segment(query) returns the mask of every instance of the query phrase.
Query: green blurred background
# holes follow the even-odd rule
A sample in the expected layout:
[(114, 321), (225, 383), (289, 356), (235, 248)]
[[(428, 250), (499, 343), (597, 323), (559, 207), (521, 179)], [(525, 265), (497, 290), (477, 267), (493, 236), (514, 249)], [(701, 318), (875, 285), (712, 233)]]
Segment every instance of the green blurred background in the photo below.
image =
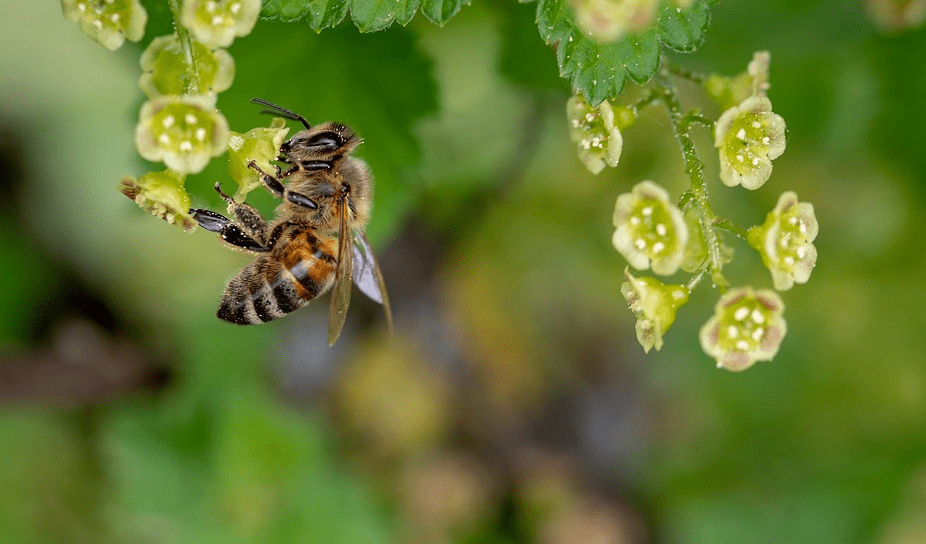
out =
[[(715, 209), (744, 227), (761, 222), (785, 189), (816, 205), (819, 261), (809, 283), (784, 293), (788, 334), (776, 359), (737, 375), (718, 370), (697, 344), (697, 329), (710, 316), (717, 293), (703, 284), (682, 310), (661, 351), (644, 356), (619, 289), (625, 262), (609, 245), (614, 199), (642, 179), (654, 179), (678, 196), (686, 180), (665, 113), (652, 107), (625, 134), (621, 165), (592, 177), (578, 161), (565, 121), (566, 87), (533, 22), (534, 4), (477, 0), (441, 29), (418, 16), (409, 26), (363, 36), (348, 24), (316, 34), (303, 25), (260, 21), (252, 34), (233, 43), (237, 79), (217, 104), (238, 133), (270, 122), (247, 100), (257, 95), (299, 111), (315, 122), (331, 118), (351, 124), (366, 138), (358, 153), (370, 161), (377, 179), (377, 201), (369, 232), (380, 258), (396, 314), (397, 335), (384, 339), (380, 309), (356, 293), (343, 336), (332, 350), (325, 345), (326, 300), (267, 326), (240, 328), (213, 317), (224, 283), (249, 261), (201, 230), (190, 235), (148, 215), (115, 190), (120, 178), (154, 169), (136, 156), (133, 132), (140, 103), (138, 56), (148, 40), (171, 31), (165, 2), (149, 1), (146, 40), (109, 53), (63, 19), (57, 1), (0, 3), (0, 161), (5, 196), (0, 202), (0, 279), (5, 295), (0, 314), (0, 543), (680, 543), (926, 543), (926, 269), (923, 250), (926, 165), (926, 30), (884, 33), (856, 1), (778, 0), (718, 3), (704, 47), (675, 61), (700, 71), (740, 72), (757, 49), (772, 51), (771, 101), (788, 124), (788, 146), (768, 184), (754, 193), (710, 183)], [(229, 182), (222, 157), (187, 182), (196, 206), (222, 210), (211, 184)], [(747, 245), (735, 242), (737, 256), (727, 276), (736, 283), (769, 287), (770, 276)], [(719, 115), (694, 86), (683, 85), (683, 103)], [(709, 134), (697, 139), (714, 181), (717, 171)], [(258, 190), (248, 199), (269, 214), (275, 204)]]

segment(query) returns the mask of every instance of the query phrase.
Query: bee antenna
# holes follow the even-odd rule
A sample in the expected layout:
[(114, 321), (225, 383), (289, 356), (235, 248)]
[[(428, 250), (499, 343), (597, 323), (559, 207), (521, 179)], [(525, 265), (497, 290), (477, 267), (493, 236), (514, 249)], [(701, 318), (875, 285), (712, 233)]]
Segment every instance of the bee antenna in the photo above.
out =
[(289, 119), (299, 121), (304, 125), (306, 129), (310, 129), (312, 127), (304, 117), (290, 110), (263, 99), (255, 97), (251, 99), (251, 102), (257, 103), (272, 108), (269, 110), (262, 110), (261, 113), (274, 114), (278, 114)]

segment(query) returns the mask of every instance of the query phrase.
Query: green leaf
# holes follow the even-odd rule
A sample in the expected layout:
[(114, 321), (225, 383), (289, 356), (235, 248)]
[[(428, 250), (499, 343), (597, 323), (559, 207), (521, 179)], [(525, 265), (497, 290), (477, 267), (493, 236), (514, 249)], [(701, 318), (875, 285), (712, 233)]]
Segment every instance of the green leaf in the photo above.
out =
[(277, 18), (287, 22), (305, 19), (313, 30), (319, 31), (336, 26), (348, 12), (360, 32), (371, 32), (384, 29), (396, 22), (404, 26), (409, 23), (419, 9), (430, 21), (442, 26), (458, 13), (463, 4), (469, 4), (471, 0), (267, 0), (262, 7), (262, 16), (266, 18)]
[(556, 47), (561, 76), (568, 79), (576, 92), (581, 94), (595, 107), (607, 98), (615, 98), (621, 93), (627, 76), (640, 83), (647, 81), (657, 70), (662, 47), (676, 51), (693, 51), (702, 43), (710, 19), (708, 7), (714, 0), (695, 0), (690, 9), (680, 10), (670, 3), (664, 6), (655, 26), (638, 34), (629, 34), (612, 43), (601, 43), (587, 36), (576, 26), (573, 14), (567, 0), (539, 0), (536, 18), (540, 34), (544, 41)]

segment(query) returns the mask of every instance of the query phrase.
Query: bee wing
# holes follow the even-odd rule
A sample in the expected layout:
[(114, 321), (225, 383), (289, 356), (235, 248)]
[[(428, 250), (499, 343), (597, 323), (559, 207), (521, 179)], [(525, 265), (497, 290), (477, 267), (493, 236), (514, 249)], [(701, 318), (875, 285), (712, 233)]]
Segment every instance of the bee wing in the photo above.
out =
[(338, 249), (338, 256), (329, 310), (329, 325), (328, 336), (329, 346), (333, 346), (340, 334), (346, 319), (347, 310), (349, 306), (351, 293), (352, 258), (353, 252), (349, 247), (351, 243), (349, 230), (347, 226), (347, 218), (348, 212), (346, 198), (342, 197), (338, 203), (340, 217), (338, 237), (339, 242)]
[(388, 328), (391, 334), (393, 327), (391, 310), (384, 280), (366, 234), (362, 230), (358, 229), (353, 232), (353, 256), (352, 267), (353, 281), (362, 292), (371, 299), (383, 305)]

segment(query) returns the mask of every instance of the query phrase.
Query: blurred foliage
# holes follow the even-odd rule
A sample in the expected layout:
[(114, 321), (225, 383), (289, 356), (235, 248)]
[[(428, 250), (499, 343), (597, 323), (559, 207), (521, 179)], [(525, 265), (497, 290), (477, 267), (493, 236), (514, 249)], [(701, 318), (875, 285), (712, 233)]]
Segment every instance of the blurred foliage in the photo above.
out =
[[(661, 352), (644, 356), (619, 289), (625, 264), (609, 243), (614, 198), (645, 178), (676, 189), (685, 182), (681, 160), (662, 113), (648, 110), (625, 134), (620, 166), (594, 178), (577, 159), (565, 122), (566, 82), (557, 76), (556, 54), (536, 33), (534, 4), (474, 2), (440, 28), (421, 18), (366, 35), (347, 22), (317, 34), (306, 24), (259, 21), (254, 33), (233, 43), (236, 79), (218, 105), (237, 133), (269, 123), (248, 100), (257, 95), (301, 112), (314, 122), (334, 119), (353, 125), (366, 140), (358, 150), (376, 175), (376, 206), (369, 229), (396, 307), (397, 337), (384, 339), (377, 307), (356, 297), (337, 347), (325, 347), (326, 300), (265, 327), (233, 327), (213, 318), (222, 285), (249, 261), (202, 230), (189, 235), (145, 213), (114, 190), (120, 178), (152, 169), (138, 160), (132, 137), (141, 101), (139, 55), (151, 38), (171, 31), (165, 3), (149, 0), (146, 38), (112, 53), (89, 40), (51, 4), (2, 3), (0, 53), (7, 75), (0, 79), (0, 156), (6, 191), (0, 206), (0, 280), (7, 289), (0, 331), (0, 543), (466, 543), (897, 543), (926, 541), (926, 429), (926, 253), (919, 249), (926, 224), (924, 112), (926, 29), (882, 34), (858, 1), (717, 2), (702, 48), (676, 61), (703, 72), (738, 73), (756, 50), (772, 51), (771, 93), (788, 126), (788, 150), (776, 164), (776, 179), (816, 207), (820, 259), (811, 282), (784, 293), (789, 331), (775, 360), (738, 376), (717, 370), (695, 341), (716, 293), (699, 288), (679, 314)], [(730, 195), (715, 190), (715, 209), (741, 224), (759, 224), (778, 198), (774, 190)], [(186, 182), (196, 206), (221, 209), (214, 182), (229, 183), (222, 159)], [(753, 267), (738, 268), (737, 282), (768, 286), (768, 274), (755, 254)], [(274, 200), (255, 190), (253, 204), (270, 214)], [(102, 370), (140, 367), (133, 378)], [(710, 134), (696, 135), (701, 149), (710, 149)], [(629, 84), (617, 106), (639, 91)]]

